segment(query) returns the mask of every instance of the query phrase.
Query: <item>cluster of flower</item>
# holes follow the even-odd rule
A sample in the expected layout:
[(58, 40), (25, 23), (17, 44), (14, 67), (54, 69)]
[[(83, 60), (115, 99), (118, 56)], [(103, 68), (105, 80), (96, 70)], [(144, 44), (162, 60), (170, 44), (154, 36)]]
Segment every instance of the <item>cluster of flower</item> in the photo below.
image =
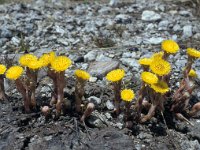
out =
[[(162, 42), (161, 51), (153, 54), (150, 58), (141, 58), (138, 62), (142, 67), (143, 71), (141, 75), (142, 84), (134, 107), (131, 107), (132, 101), (135, 97), (134, 91), (130, 89), (122, 89), (122, 80), (125, 75), (125, 71), (122, 69), (113, 70), (106, 75), (106, 79), (111, 82), (113, 86), (115, 110), (114, 112), (118, 115), (121, 111), (121, 101), (125, 101), (125, 121), (133, 120), (133, 115), (131, 115), (130, 109), (134, 108), (137, 113), (136, 117), (140, 122), (144, 122), (150, 119), (154, 116), (156, 109), (160, 110), (161, 114), (164, 110), (164, 103), (167, 99), (167, 95), (172, 94), (171, 107), (171, 111), (180, 119), (186, 119), (180, 114), (185, 110), (190, 116), (194, 116), (200, 109), (200, 102), (194, 105), (191, 110), (187, 110), (188, 106), (188, 102), (190, 98), (195, 86), (191, 83), (197, 75), (194, 69), (192, 69), (192, 65), (197, 58), (200, 58), (200, 51), (193, 48), (188, 48), (187, 50), (188, 60), (185, 68), (183, 72), (184, 76), (178, 89), (173, 93), (170, 91), (170, 87), (171, 65), (168, 61), (169, 55), (177, 53), (180, 49), (178, 44), (172, 40), (166, 40)], [(52, 95), (51, 105), (56, 105), (56, 113), (59, 117), (61, 113), (65, 111), (64, 93), (65, 81), (65, 70), (71, 66), (72, 62), (67, 56), (57, 56), (53, 51), (43, 55), (39, 58), (32, 54), (25, 54), (20, 57), (19, 62), (20, 66), (13, 66), (6, 70), (6, 66), (0, 63), (0, 99), (6, 99), (6, 95), (4, 91), (3, 79), (5, 73), (5, 77), (15, 81), (18, 91), (22, 94), (24, 102), (25, 111), (29, 112), (36, 107), (35, 92), (37, 85), (37, 78), (38, 70), (42, 68), (47, 68), (47, 75), (53, 80), (54, 88)], [(82, 99), (84, 95), (84, 89), (85, 83), (89, 80), (90, 76), (86, 71), (80, 70), (76, 70), (75, 73), (76, 80), (75, 89), (75, 109), (79, 114), (82, 110)], [(81, 120), (84, 120), (94, 109), (94, 104), (89, 103), (86, 108)], [(142, 116), (141, 112), (144, 107), (148, 110), (147, 115)], [(50, 108), (46, 106), (43, 110), (44, 114), (48, 114)]]
[[(171, 68), (171, 64), (167, 61), (170, 54), (175, 54), (180, 50), (179, 45), (175, 41), (171, 40), (164, 40), (161, 47), (162, 51), (155, 53), (149, 58), (141, 58), (138, 62), (142, 67), (143, 71), (141, 74), (142, 85), (137, 99), (135, 108), (137, 113), (137, 118), (140, 122), (144, 122), (150, 119), (154, 116), (156, 108), (162, 112), (164, 111), (164, 103), (167, 99), (167, 95), (171, 94), (169, 83), (170, 85)], [(189, 82), (193, 81), (193, 79), (198, 76), (193, 68), (192, 70), (192, 65), (195, 59), (200, 58), (200, 51), (193, 48), (187, 48), (188, 61), (184, 70), (184, 78), (180, 87), (174, 94), (172, 101), (172, 107), (171, 111), (176, 114), (174, 116), (180, 116), (181, 112), (185, 111), (188, 106), (188, 102), (194, 87), (188, 87)], [(134, 92), (130, 89), (126, 89), (122, 90), (121, 89), (122, 80), (125, 74), (124, 69), (117, 69), (112, 71), (107, 74), (106, 78), (113, 83), (115, 96), (115, 106), (117, 115), (120, 111), (120, 104), (122, 99), (126, 103), (130, 103), (125, 105), (127, 107), (126, 110), (131, 108), (131, 102), (135, 96)], [(188, 112), (192, 116), (197, 113), (200, 108), (199, 103), (193, 106), (192, 110)], [(147, 115), (141, 116), (141, 111), (145, 106), (149, 111)], [(180, 95), (184, 95), (184, 91), (189, 91), (189, 95), (190, 96), (186, 97)], [(126, 114), (126, 120), (130, 118), (133, 119), (133, 115), (131, 118), (131, 114)], [(177, 106), (179, 103), (182, 107), (181, 108)], [(120, 98), (119, 94), (121, 90), (121, 96)], [(183, 117), (179, 117), (181, 120)]]
[[(19, 63), (20, 65), (11, 66), (10, 68), (6, 69), (6, 65), (0, 64), (0, 79), (1, 77), (0, 84), (1, 85), (0, 92), (0, 99), (7, 99), (7, 97), (4, 90), (3, 82), (4, 75), (7, 79), (14, 80), (16, 85), (16, 86), (18, 90), (22, 95), (24, 102), (24, 104), (25, 112), (29, 112), (36, 107), (35, 91), (37, 87), (37, 82), (38, 71), (43, 68), (47, 70), (47, 73), (49, 77), (53, 80), (54, 86), (54, 91), (52, 92), (52, 96), (51, 105), (56, 104), (57, 117), (58, 116), (59, 116), (61, 112), (64, 105), (64, 95), (63, 91), (65, 86), (65, 70), (69, 68), (71, 66), (72, 62), (68, 57), (64, 56), (56, 56), (55, 52), (52, 51), (52, 52), (44, 54), (40, 57), (39, 58), (36, 56), (32, 54), (26, 54), (22, 55), (19, 59)], [(82, 96), (83, 96), (84, 92), (79, 92), (82, 91), (84, 86), (85, 81), (87, 81), (90, 77), (90, 75), (85, 71), (79, 69), (74, 72), (77, 80), (77, 85), (81, 85), (81, 87), (76, 87), (79, 89), (76, 89), (79, 99), (77, 97), (76, 102), (77, 106), (77, 110), (80, 108)], [(46, 106), (44, 110), (49, 111)]]

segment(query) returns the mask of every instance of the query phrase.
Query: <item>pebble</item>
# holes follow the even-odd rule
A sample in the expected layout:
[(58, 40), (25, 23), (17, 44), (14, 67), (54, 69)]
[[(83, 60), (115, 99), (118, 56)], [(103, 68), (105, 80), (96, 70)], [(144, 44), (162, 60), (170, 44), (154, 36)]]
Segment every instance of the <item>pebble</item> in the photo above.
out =
[(97, 105), (101, 104), (101, 99), (95, 96), (90, 96), (88, 99), (88, 101), (94, 103), (95, 104), (99, 104)]
[(97, 62), (94, 62), (89, 65), (88, 71), (90, 74), (91, 75), (98, 78), (103, 78), (106, 74), (112, 70), (113, 70), (119, 67), (119, 62), (117, 61), (101, 61)]
[(106, 101), (106, 106), (108, 110), (113, 110), (114, 108), (114, 107), (113, 103), (109, 100)]
[(183, 38), (188, 38), (192, 36), (193, 35), (192, 30), (192, 26), (191, 25), (187, 25), (183, 27)]
[(84, 60), (87, 62), (94, 61), (95, 60), (97, 55), (97, 51), (95, 50), (91, 50), (93, 51), (89, 51), (85, 56), (84, 54)]
[(140, 18), (144, 21), (157, 21), (161, 19), (161, 15), (153, 11), (149, 10), (146, 10), (142, 12), (142, 18)]

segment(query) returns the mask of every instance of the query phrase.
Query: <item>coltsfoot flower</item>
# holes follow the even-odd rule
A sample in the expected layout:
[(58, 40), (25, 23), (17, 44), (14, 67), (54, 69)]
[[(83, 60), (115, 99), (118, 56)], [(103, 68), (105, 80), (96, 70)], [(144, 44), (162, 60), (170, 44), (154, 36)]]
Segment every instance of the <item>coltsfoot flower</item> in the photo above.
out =
[(90, 76), (90, 74), (83, 70), (78, 69), (78, 70), (75, 71), (75, 76), (84, 80), (89, 80)]
[(65, 71), (72, 63), (70, 59), (68, 57), (64, 56), (57, 56), (51, 63), (51, 68), (57, 72)]
[(41, 61), (43, 67), (45, 67), (49, 65), (50, 61), (50, 54), (43, 54), (39, 59), (39, 61)]
[(140, 58), (142, 59), (138, 59), (140, 60), (138, 61), (140, 65), (144, 65), (149, 66), (151, 64), (152, 60), (151, 58)]
[(22, 55), (19, 59), (19, 61), (20, 65), (25, 67), (29, 65), (28, 64), (32, 61), (36, 61), (38, 59), (35, 55), (31, 54), (24, 54), (26, 55)]
[(197, 50), (193, 48), (187, 48), (187, 54), (192, 57), (195, 58), (200, 58), (200, 51)]
[(196, 78), (198, 76), (195, 70), (193, 69), (191, 69), (188, 75), (191, 77)]
[(0, 64), (0, 75), (4, 74), (6, 70), (6, 66), (2, 64)]
[(106, 79), (109, 81), (116, 82), (122, 80), (123, 76), (124, 78), (125, 72), (123, 69), (115, 69), (117, 70), (113, 70), (109, 72), (106, 76)]
[(158, 82), (158, 77), (154, 74), (150, 72), (142, 72), (141, 77), (141, 78), (145, 83), (150, 84), (154, 84)]
[(19, 66), (13, 66), (9, 68), (6, 72), (6, 78), (7, 78), (11, 80), (15, 80), (19, 78), (22, 74), (23, 72), (23, 68)]
[(132, 91), (134, 90), (129, 89), (125, 89), (121, 91), (121, 99), (124, 101), (129, 102), (133, 100), (135, 96), (134, 92)]
[(170, 63), (164, 60), (160, 59), (161, 60), (155, 60), (151, 63), (150, 68), (152, 71), (154, 73), (160, 76), (166, 75), (170, 73), (171, 68)]
[(154, 53), (151, 57), (152, 61), (155, 60), (159, 60), (163, 58), (164, 54), (165, 53), (161, 51), (161, 52)]
[(49, 62), (51, 63), (55, 60), (56, 56), (55, 52), (53, 51), (52, 50), (49, 54), (50, 58), (49, 56)]
[(174, 53), (178, 52), (180, 48), (179, 47), (179, 46), (175, 41), (171, 40), (164, 40), (161, 45), (162, 49), (163, 50), (168, 53), (174, 54)]
[(38, 70), (39, 69), (43, 66), (43, 62), (39, 60), (35, 60), (31, 61), (27, 66), (31, 69), (34, 70)]
[(151, 84), (151, 88), (156, 92), (162, 94), (164, 94), (169, 91), (169, 88), (166, 82), (162, 81), (159, 81), (155, 84)]

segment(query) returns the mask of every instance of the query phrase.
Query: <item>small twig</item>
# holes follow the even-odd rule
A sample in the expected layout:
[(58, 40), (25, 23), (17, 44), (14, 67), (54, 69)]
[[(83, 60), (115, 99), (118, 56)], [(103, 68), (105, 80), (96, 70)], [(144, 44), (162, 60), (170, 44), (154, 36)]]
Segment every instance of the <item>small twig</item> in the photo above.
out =
[(90, 141), (91, 141), (91, 137), (88, 130), (86, 125), (84, 120), (83, 123), (83, 124), (87, 133), (87, 135)]
[(165, 125), (167, 129), (167, 132), (169, 130), (165, 119), (162, 111), (161, 110), (161, 114)]

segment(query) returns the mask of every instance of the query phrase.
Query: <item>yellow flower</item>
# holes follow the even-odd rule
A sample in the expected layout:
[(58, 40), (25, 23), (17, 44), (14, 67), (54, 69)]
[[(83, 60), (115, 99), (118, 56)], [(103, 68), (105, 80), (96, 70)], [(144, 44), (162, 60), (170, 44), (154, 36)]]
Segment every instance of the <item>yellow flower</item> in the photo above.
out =
[(200, 51), (197, 50), (193, 48), (187, 48), (187, 54), (192, 57), (195, 58), (200, 58)]
[(132, 91), (134, 90), (129, 89), (125, 89), (121, 91), (121, 99), (124, 101), (129, 102), (133, 100), (135, 96), (134, 92)]
[(65, 71), (72, 63), (70, 59), (68, 57), (64, 56), (57, 56), (51, 63), (51, 68), (57, 72)]
[(21, 66), (28, 66), (28, 64), (32, 61), (36, 61), (37, 59), (37, 57), (35, 55), (31, 54), (24, 54), (26, 55), (22, 55), (19, 59), (19, 62)]
[(84, 80), (88, 80), (90, 78), (90, 74), (85, 71), (81, 70), (80, 71), (79, 69), (75, 71), (75, 73), (76, 77), (80, 78)]
[(39, 60), (34, 60), (32, 61), (26, 66), (33, 70), (36, 70), (41, 68), (43, 64), (43, 62)]
[(0, 64), (0, 75), (4, 74), (6, 70), (6, 66), (2, 64)]
[(188, 75), (191, 77), (197, 78), (196, 77), (198, 76), (195, 70), (193, 69), (191, 69)]
[(156, 52), (158, 53), (154, 53), (151, 58), (153, 60), (159, 60), (163, 58), (164, 52)]
[(115, 69), (117, 70), (113, 70), (109, 72), (106, 76), (106, 79), (109, 81), (115, 82), (119, 81), (124, 77), (125, 73), (126, 72), (122, 69)]
[(158, 81), (156, 84), (152, 84), (151, 87), (155, 92), (159, 93), (164, 94), (169, 91), (169, 88), (166, 82), (162, 81)]
[(151, 58), (140, 58), (142, 59), (138, 59), (140, 60), (138, 61), (140, 65), (144, 65), (149, 66), (151, 64), (152, 60)]
[(13, 66), (9, 68), (6, 73), (6, 78), (7, 78), (11, 80), (15, 80), (19, 78), (22, 74), (23, 72), (23, 68), (19, 66)]
[(161, 45), (162, 49), (163, 50), (168, 53), (174, 53), (178, 52), (179, 48), (179, 46), (175, 41), (171, 40), (164, 40)]
[(142, 72), (141, 77), (142, 80), (148, 84), (154, 84), (158, 82), (158, 77), (154, 74), (150, 72)]
[(51, 63), (55, 60), (56, 56), (55, 52), (53, 51), (52, 50), (49, 54), (50, 58), (49, 59), (50, 64)]
[(160, 59), (161, 60), (155, 60), (151, 63), (150, 68), (152, 71), (154, 73), (160, 76), (166, 75), (169, 74), (169, 73), (171, 69), (170, 63), (164, 60)]
[(50, 55), (48, 54), (43, 54), (39, 59), (39, 61), (41, 61), (43, 67), (45, 67), (49, 65), (50, 61)]

